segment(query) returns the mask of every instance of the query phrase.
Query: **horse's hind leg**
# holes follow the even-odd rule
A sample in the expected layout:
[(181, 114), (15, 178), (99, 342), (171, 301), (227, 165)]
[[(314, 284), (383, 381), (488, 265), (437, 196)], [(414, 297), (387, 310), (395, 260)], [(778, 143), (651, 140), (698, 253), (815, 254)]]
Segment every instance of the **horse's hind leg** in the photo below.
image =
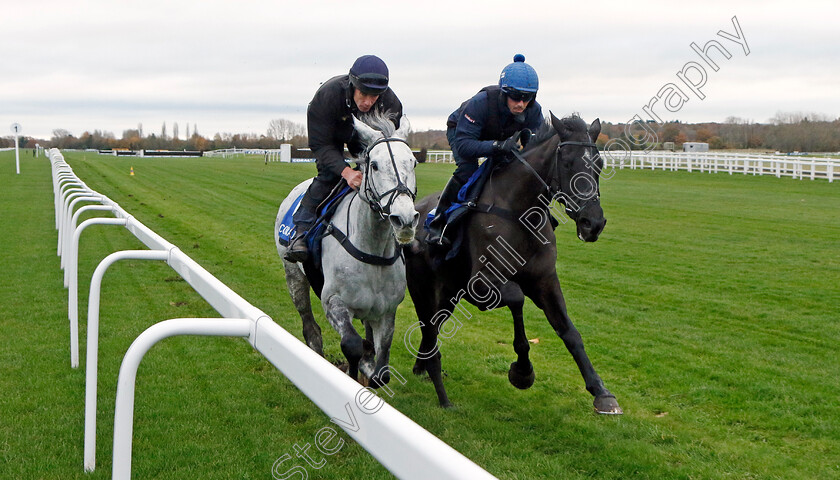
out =
[(341, 338), (340, 346), (348, 362), (348, 375), (352, 378), (358, 381), (359, 363), (363, 358), (368, 359), (372, 358), (373, 354), (373, 346), (370, 342), (363, 340), (352, 325), (352, 314), (340, 297), (333, 295), (324, 302), (324, 309), (327, 317), (334, 329), (340, 334)]
[[(441, 354), (439, 348), (437, 337), (438, 337), (438, 325), (433, 325), (428, 320), (426, 325), (421, 326), (422, 338), (419, 351), (421, 355), (425, 356), (424, 367), (434, 385), (435, 390), (441, 407), (447, 408), (453, 406), (449, 400), (443, 382)], [(447, 319), (441, 318), (439, 322), (441, 324)], [(415, 364), (415, 373), (417, 373), (417, 364)], [(418, 362), (421, 357), (418, 356)]]
[(306, 343), (311, 349), (323, 357), (322, 336), (320, 327), (314, 318), (311, 307), (310, 294), (310, 285), (305, 275), (297, 264), (283, 260), (286, 275), (286, 279), (289, 292), (293, 302), (301, 318), (302, 322), (303, 335)]
[(616, 399), (604, 385), (602, 380), (595, 370), (585, 351), (581, 335), (573, 324), (567, 312), (565, 303), (559, 283), (554, 277), (555, 282), (542, 290), (538, 304), (545, 312), (550, 323), (562, 340), (573, 357), (585, 381), (586, 389), (595, 397), (594, 404), (596, 411), (603, 414), (622, 414), (623, 412)]

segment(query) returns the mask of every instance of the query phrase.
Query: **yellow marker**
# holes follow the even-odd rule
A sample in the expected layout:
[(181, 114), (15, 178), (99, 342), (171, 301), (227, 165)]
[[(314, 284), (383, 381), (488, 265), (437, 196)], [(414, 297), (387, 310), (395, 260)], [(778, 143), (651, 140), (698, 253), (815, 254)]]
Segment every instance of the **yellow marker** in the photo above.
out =
[(131, 167), (130, 168), (130, 176), (134, 176), (135, 175), (133, 170), (133, 166)]

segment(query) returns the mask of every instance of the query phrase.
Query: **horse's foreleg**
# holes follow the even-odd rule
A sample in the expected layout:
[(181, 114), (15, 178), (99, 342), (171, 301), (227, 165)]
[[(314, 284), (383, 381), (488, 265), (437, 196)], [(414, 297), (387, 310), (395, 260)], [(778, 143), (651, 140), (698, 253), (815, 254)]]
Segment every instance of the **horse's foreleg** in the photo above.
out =
[(524, 326), (524, 318), (523, 314), (524, 296), (521, 290), (516, 284), (509, 282), (503, 289), (502, 293), (504, 302), (508, 307), (512, 314), (514, 326), (514, 340), (513, 345), (518, 357), (516, 362), (511, 363), (509, 371), (509, 380), (512, 385), (520, 389), (529, 389), (533, 384), (535, 379), (535, 375), (532, 364), (529, 358), (530, 345), (528, 341)]
[(287, 284), (292, 301), (302, 320), (302, 329), (305, 342), (311, 349), (323, 357), (322, 338), (321, 330), (312, 313), (310, 297), (310, 285), (305, 275), (300, 269), (298, 265), (284, 260), (284, 266)]
[(619, 414), (623, 413), (615, 398), (604, 385), (602, 380), (595, 370), (585, 351), (583, 341), (581, 336), (568, 315), (564, 298), (559, 283), (555, 281), (555, 284), (542, 290), (540, 305), (544, 310), (550, 323), (573, 357), (585, 381), (586, 389), (595, 397), (594, 405), (598, 413), (609, 414)]
[(365, 356), (366, 352), (371, 356), (373, 348), (370, 342), (365, 342), (352, 325), (352, 315), (349, 309), (337, 294), (324, 301), (324, 309), (329, 322), (341, 337), (340, 345), (343, 353), (348, 361), (348, 375), (352, 378), (358, 381), (358, 372), (360, 360)]
[[(390, 382), (390, 372), (389, 363), (390, 353), (394, 330), (395, 320), (395, 314), (389, 314), (380, 319), (378, 324), (367, 332), (367, 338), (373, 342), (376, 355), (375, 364), (369, 375), (370, 381), (369, 387), (378, 388)], [(368, 374), (363, 369), (362, 372)], [(371, 324), (368, 321), (366, 325)]]

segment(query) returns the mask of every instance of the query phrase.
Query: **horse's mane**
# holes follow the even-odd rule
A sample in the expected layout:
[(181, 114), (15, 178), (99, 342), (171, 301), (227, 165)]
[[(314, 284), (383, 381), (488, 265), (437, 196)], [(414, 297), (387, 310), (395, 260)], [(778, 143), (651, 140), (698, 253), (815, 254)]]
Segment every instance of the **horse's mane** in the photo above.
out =
[(557, 132), (553, 128), (550, 121), (550, 117), (545, 119), (545, 120), (540, 126), (533, 134), (534, 135), (530, 140), (528, 144), (526, 149), (530, 149), (536, 146), (541, 144), (550, 138), (554, 136)]
[(588, 132), (588, 127), (585, 121), (579, 117), (578, 113), (572, 113), (572, 114), (559, 120), (560, 125), (562, 125), (563, 129), (572, 132)]
[[(550, 114), (539, 127), (528, 144), (526, 151), (536, 147), (551, 138), (558, 133), (554, 128), (551, 119), (553, 114)], [(581, 119), (577, 113), (573, 113), (570, 115), (558, 120), (558, 122), (562, 129), (571, 132), (588, 132), (587, 124)]]
[(374, 110), (369, 113), (363, 114), (358, 117), (360, 121), (374, 129), (383, 133), (385, 137), (392, 137), (396, 130), (393, 120), (397, 118), (397, 114), (389, 111), (381, 112), (377, 110)]

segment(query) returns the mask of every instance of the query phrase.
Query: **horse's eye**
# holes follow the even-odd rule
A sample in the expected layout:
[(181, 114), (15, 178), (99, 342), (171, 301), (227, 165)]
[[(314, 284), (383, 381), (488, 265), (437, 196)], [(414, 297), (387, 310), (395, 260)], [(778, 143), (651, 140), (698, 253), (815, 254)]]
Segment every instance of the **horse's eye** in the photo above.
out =
[(374, 162), (372, 162), (370, 163), (370, 167), (373, 171), (377, 171), (378, 169), (378, 163)]

